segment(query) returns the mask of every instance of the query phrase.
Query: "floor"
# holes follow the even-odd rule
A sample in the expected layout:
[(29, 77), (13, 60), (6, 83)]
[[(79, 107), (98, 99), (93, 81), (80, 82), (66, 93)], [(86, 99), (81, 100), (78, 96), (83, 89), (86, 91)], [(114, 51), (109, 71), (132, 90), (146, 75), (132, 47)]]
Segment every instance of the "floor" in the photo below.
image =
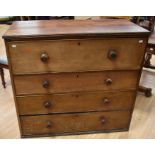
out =
[[(53, 138), (59, 138), (68, 139), (77, 138), (77, 139), (92, 138), (98, 139), (107, 138), (155, 138), (155, 71), (149, 70), (143, 70), (143, 72), (141, 80), (141, 84), (153, 88), (153, 96), (149, 98), (147, 98), (142, 94), (138, 93), (137, 97), (134, 111), (130, 127), (130, 130), (127, 132), (105, 133), (107, 134), (101, 133), (103, 134), (88, 134), (82, 135), (66, 136), (50, 137)], [(7, 85), (7, 88), (5, 89), (4, 90), (0, 82), (0, 133), (0, 137), (1, 139), (6, 138), (20, 138), (15, 108), (15, 104), (13, 98), (12, 90), (11, 85), (10, 78), (8, 70), (5, 70), (5, 77)], [(0, 55), (4, 55), (5, 53), (5, 48), (3, 40), (1, 38), (2, 34), (8, 29), (8, 26), (4, 25), (0, 25)], [(155, 58), (154, 57), (151, 61), (155, 63)]]

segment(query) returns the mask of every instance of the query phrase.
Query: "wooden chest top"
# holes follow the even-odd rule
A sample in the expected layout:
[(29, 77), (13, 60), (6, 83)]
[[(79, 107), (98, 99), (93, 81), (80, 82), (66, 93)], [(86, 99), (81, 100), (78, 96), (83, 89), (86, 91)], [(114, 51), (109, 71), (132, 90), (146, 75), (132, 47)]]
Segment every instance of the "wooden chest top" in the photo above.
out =
[(136, 33), (136, 36), (146, 36), (150, 32), (132, 23), (127, 20), (121, 19), (117, 20), (113, 19), (105, 19), (103, 20), (65, 20), (61, 21), (57, 20), (45, 21), (26, 21), (14, 22), (13, 24), (3, 37), (5, 39), (11, 40), (15, 40), (31, 38), (38, 38), (36, 39), (43, 38), (48, 38), (52, 39), (59, 38), (81, 38), (96, 37), (121, 36), (134, 36)]

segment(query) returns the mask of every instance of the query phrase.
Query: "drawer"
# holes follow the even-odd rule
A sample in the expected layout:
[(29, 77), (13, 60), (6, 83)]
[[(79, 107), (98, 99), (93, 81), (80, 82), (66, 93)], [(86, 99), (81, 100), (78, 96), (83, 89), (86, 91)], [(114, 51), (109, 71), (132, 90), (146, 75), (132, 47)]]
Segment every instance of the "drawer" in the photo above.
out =
[(131, 112), (129, 111), (125, 111), (119, 112), (121, 111), (116, 111), (114, 112), (95, 112), (87, 113), (67, 114), (59, 114), (51, 115), (31, 116), (21, 116), (20, 119), (22, 127), (22, 134), (23, 136), (34, 135), (52, 134), (73, 133), (87, 132), (100, 131), (100, 132), (118, 130), (123, 130), (128, 129), (130, 118)]
[(68, 92), (77, 91), (85, 91), (106, 90), (127, 89), (136, 89), (136, 86), (138, 78), (137, 79), (138, 75), (139, 72), (135, 71), (104, 71), (106, 72), (101, 72), (71, 73), (67, 73), (51, 74), (31, 75), (22, 75), (14, 76), (14, 80), (16, 93), (17, 95), (26, 94), (37, 94), (56, 93)]
[(17, 100), (19, 112), (20, 115), (30, 115), (41, 114), (58, 113), (79, 112), (97, 111), (112, 110), (128, 110), (132, 109), (135, 99), (135, 95), (136, 95), (135, 91), (123, 92), (107, 92), (100, 91), (96, 92), (85, 92), (73, 93), (59, 94), (45, 95), (21, 96), (17, 97)]
[(73, 72), (88, 71), (111, 70), (118, 69), (122, 70), (131, 69), (139, 69), (142, 62), (145, 47), (147, 40), (144, 38), (115, 38), (111, 39), (105, 38), (107, 39), (99, 39), (77, 40), (69, 40), (41, 41), (9, 42), (9, 51), (13, 72), (15, 74), (33, 73), (54, 72)]

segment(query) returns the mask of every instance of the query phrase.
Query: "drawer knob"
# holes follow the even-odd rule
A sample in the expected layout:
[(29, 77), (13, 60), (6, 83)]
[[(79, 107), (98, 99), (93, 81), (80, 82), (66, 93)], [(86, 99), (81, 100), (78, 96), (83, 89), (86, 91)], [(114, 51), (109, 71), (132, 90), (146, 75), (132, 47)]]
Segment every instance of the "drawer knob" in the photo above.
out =
[(101, 123), (104, 124), (106, 123), (106, 120), (103, 116), (101, 119)]
[(112, 83), (112, 79), (109, 78), (105, 80), (106, 85), (111, 85)]
[(114, 50), (109, 50), (108, 54), (108, 58), (111, 60), (115, 60), (117, 57), (117, 52)]
[(49, 86), (49, 81), (47, 80), (46, 79), (43, 83), (43, 87), (46, 88), (50, 87)]
[(51, 121), (47, 121), (46, 127), (49, 128), (53, 127), (52, 126), (52, 122)]
[(49, 58), (48, 54), (46, 52), (42, 52), (40, 58), (42, 62), (47, 62)]
[(49, 101), (45, 101), (43, 104), (45, 108), (47, 108), (51, 107), (51, 102)]
[(110, 100), (108, 98), (104, 98), (103, 101), (104, 104), (106, 104), (110, 103)]

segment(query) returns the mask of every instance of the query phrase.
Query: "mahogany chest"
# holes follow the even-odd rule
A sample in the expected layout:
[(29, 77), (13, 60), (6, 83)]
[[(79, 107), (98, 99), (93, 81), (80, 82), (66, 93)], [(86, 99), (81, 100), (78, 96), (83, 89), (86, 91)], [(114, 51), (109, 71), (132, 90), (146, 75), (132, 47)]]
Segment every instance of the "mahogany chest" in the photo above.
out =
[(29, 21), (15, 22), (6, 33), (3, 37), (5, 41), (10, 70), (16, 108), (20, 127), (21, 137), (52, 136), (66, 134), (78, 134), (87, 133), (106, 132), (125, 131), (129, 129), (131, 119), (133, 110), (143, 62), (144, 55), (149, 33), (148, 31), (126, 20), (117, 20), (105, 19), (107, 20), (90, 21), (92, 20), (82, 21), (78, 20), (50, 21)]

